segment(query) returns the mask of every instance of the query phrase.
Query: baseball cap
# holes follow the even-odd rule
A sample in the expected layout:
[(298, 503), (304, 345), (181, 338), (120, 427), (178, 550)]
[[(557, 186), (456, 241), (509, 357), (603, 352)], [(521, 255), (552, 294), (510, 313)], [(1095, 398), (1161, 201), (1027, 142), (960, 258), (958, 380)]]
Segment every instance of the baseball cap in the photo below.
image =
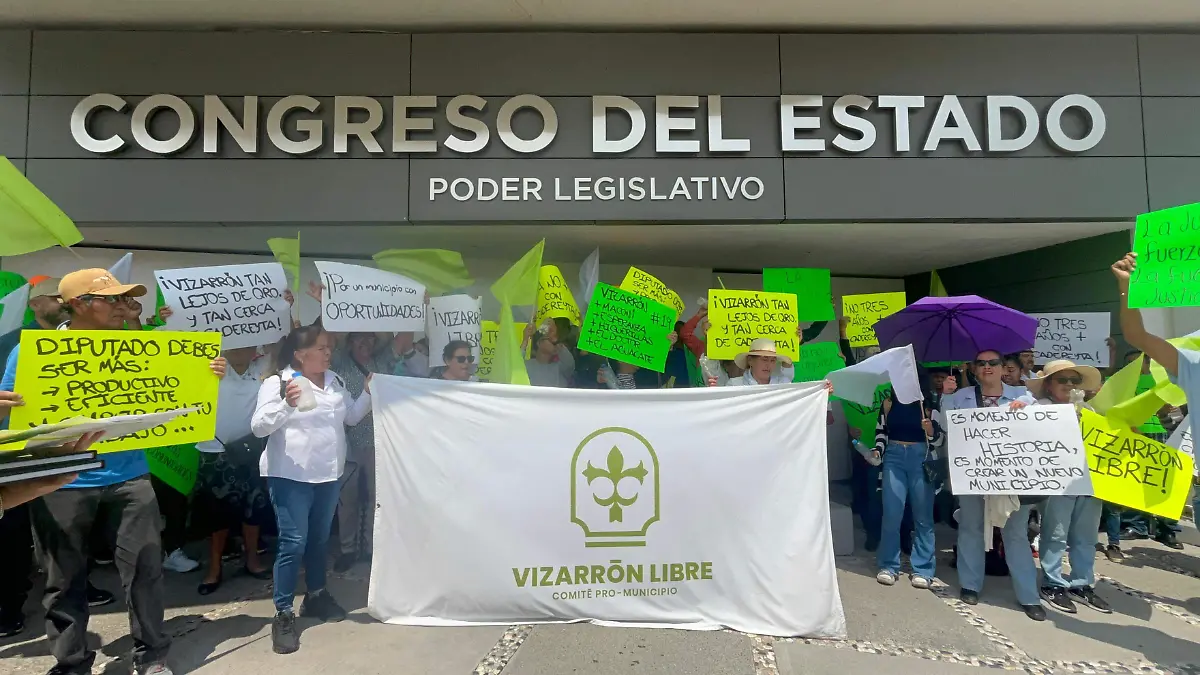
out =
[(64, 276), (58, 285), (59, 295), (66, 301), (86, 295), (95, 295), (106, 296), (125, 295), (131, 297), (140, 297), (146, 295), (147, 291), (145, 286), (138, 284), (122, 284), (107, 270), (96, 268), (74, 271)]
[(32, 298), (46, 296), (54, 297), (59, 295), (59, 279), (45, 276), (38, 276), (30, 279), (31, 287), (29, 297)]

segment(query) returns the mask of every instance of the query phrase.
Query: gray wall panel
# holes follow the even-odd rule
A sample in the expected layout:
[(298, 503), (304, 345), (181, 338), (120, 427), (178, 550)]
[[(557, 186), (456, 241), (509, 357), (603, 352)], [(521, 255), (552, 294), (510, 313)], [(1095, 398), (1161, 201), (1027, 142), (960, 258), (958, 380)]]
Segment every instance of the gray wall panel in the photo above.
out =
[[(702, 221), (779, 220), (783, 217), (783, 184), (781, 159), (712, 159), (544, 160), (462, 160), (414, 159), (411, 163), (411, 221), (468, 221), (491, 220), (514, 221), (593, 220), (610, 221), (633, 220)], [(510, 201), (500, 199), (459, 201), (444, 193), (431, 202), (429, 198), (430, 179), (434, 177), (445, 178), (448, 182), (462, 177), (476, 183), (479, 178), (529, 177), (541, 180), (540, 201), (534, 199)], [(718, 189), (723, 191), (719, 179), (724, 176), (731, 185), (735, 177), (758, 177), (765, 188), (759, 199), (749, 200), (742, 197), (711, 199), (711, 183), (705, 182), (703, 199), (694, 199), (651, 200), (648, 179), (655, 178), (659, 194), (668, 196), (677, 177), (699, 177), (718, 177)], [(556, 179), (560, 180), (562, 194), (572, 194), (575, 178), (643, 177), (647, 191), (645, 199), (570, 201), (556, 199)], [(698, 187), (689, 181), (688, 186), (693, 196), (698, 194)]]
[(26, 156), (26, 131), (28, 116), (28, 97), (22, 96), (0, 96), (0, 155), (11, 158)]
[(1138, 36), (1139, 56), (1142, 96), (1200, 96), (1200, 35), (1190, 34), (1146, 34)]
[(74, 220), (85, 222), (395, 222), (406, 219), (408, 163), (405, 159), (363, 161), (275, 160), (176, 161), (169, 164), (148, 160), (39, 160), (28, 161), (28, 176)]
[(26, 30), (0, 30), (0, 94), (29, 94), (30, 45), (31, 33)]
[(1131, 218), (1146, 208), (1143, 158), (1119, 158), (1057, 159), (1053, 158), (940, 160), (851, 158), (847, 159), (784, 159), (789, 220), (858, 219), (883, 220), (908, 219), (1100, 219)]
[(1159, 209), (1200, 202), (1200, 158), (1182, 157), (1151, 157), (1147, 160), (1146, 177), (1149, 185), (1150, 209)]
[(781, 36), (782, 86), (785, 92), (805, 94), (947, 94), (974, 95), (1003, 94), (1055, 96), (1070, 93), (1116, 96), (1138, 95), (1137, 46), (1133, 35), (903, 34), (831, 34), (803, 35), (791, 34)]
[[(1146, 154), (1152, 157), (1159, 156), (1200, 156), (1200, 97), (1146, 97), (1141, 100), (1144, 107)], [(1200, 59), (1196, 64), (1200, 68)]]
[(171, 93), (182, 95), (226, 94), (233, 95), (341, 94), (376, 95), (407, 94), (408, 84), (409, 35), (391, 34), (286, 32), (92, 31), (38, 31), (34, 34), (32, 93), (84, 95), (99, 92), (138, 94)]
[(594, 94), (641, 95), (674, 94), (779, 95), (778, 37), (770, 34), (727, 34), (483, 33), (479, 34), (418, 34), (413, 36), (412, 69), (412, 92), (419, 94), (476, 94), (481, 96), (532, 93), (543, 95), (590, 95)]

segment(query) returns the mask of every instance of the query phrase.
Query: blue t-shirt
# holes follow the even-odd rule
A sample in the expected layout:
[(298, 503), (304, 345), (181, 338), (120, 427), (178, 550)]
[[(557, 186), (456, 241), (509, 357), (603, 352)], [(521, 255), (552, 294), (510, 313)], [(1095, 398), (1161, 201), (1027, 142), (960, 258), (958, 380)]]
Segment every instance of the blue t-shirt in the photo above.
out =
[[(104, 487), (140, 477), (148, 473), (149, 469), (144, 453), (140, 450), (111, 453), (106, 453), (103, 457), (105, 468), (80, 473), (77, 479), (64, 488), (87, 488)], [(19, 344), (9, 354), (0, 383), (0, 390), (14, 392), (16, 367), (19, 350)], [(2, 428), (7, 427), (8, 420), (4, 419)]]
[(1186, 395), (1189, 408), (1189, 419), (1193, 420), (1191, 431), (1194, 439), (1198, 429), (1196, 412), (1193, 408), (1200, 402), (1200, 351), (1178, 348), (1178, 374), (1174, 382), (1183, 389)]

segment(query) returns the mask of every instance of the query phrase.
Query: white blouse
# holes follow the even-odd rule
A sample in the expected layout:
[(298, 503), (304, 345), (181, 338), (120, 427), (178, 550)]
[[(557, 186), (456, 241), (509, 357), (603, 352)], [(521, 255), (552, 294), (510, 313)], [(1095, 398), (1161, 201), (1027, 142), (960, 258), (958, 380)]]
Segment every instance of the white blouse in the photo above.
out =
[(338, 480), (343, 470), (346, 456), (346, 441), (344, 425), (355, 426), (371, 412), (370, 394), (365, 391), (356, 400), (351, 398), (338, 374), (326, 370), (324, 388), (312, 387), (318, 406), (312, 410), (302, 412), (288, 404), (281, 396), (281, 378), (291, 379), (293, 371), (289, 369), (263, 380), (258, 392), (257, 403), (251, 422), (252, 432), (259, 437), (269, 437), (260, 462), (260, 475), (310, 483), (324, 483)]

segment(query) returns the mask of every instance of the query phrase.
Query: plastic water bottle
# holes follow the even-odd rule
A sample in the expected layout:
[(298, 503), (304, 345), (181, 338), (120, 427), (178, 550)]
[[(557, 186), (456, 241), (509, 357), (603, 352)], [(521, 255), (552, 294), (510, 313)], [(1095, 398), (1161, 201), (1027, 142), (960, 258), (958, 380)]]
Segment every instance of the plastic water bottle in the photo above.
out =
[(317, 403), (314, 391), (314, 386), (310, 380), (293, 370), (291, 381), (296, 383), (300, 389), (300, 396), (297, 402), (296, 409), (300, 412), (305, 412), (313, 410), (317, 407)]

